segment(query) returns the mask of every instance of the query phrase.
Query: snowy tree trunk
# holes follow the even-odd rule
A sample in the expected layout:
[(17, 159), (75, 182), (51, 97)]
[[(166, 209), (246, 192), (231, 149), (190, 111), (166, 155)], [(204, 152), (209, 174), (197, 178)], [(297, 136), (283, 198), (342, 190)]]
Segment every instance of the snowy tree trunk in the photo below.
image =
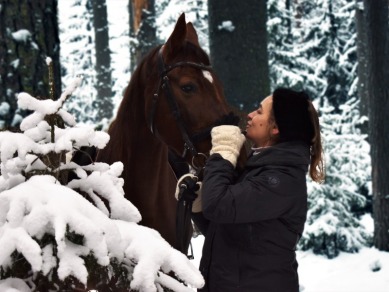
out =
[(267, 45), (267, 29), (266, 25), (267, 17), (267, 1), (248, 0), (244, 1), (228, 0), (208, 0), (210, 51), (212, 64), (223, 84), (225, 95), (230, 104), (239, 109), (247, 112), (251, 110), (265, 97), (270, 94), (270, 84)]
[(109, 120), (113, 114), (113, 107), (114, 107), (112, 99), (113, 95), (112, 89), (111, 68), (111, 61), (109, 45), (109, 38), (108, 25), (106, 1), (96, 0), (92, 0), (93, 16), (93, 20), (95, 36), (96, 64), (95, 63), (97, 84), (96, 82), (95, 86), (97, 94), (95, 105), (98, 109), (98, 114), (97, 118), (100, 120), (104, 118)]
[[(355, 20), (357, 33), (357, 44), (358, 66), (358, 93), (360, 101), (360, 113), (364, 116), (368, 116), (368, 87), (367, 89), (368, 82), (367, 77), (367, 55), (366, 49), (367, 43), (366, 26), (364, 14), (363, 9), (359, 6), (363, 5), (362, 0), (356, 0)], [(366, 121), (361, 127), (361, 129), (364, 134), (368, 134), (368, 122)]]
[(0, 0), (0, 127), (17, 126), (18, 121), (14, 120), (15, 112), (17, 108), (17, 103), (16, 94), (22, 91), (27, 91), (32, 93), (37, 96), (48, 98), (49, 94), (48, 77), (45, 59), (48, 56), (52, 58), (54, 66), (55, 90), (61, 93), (61, 79), (59, 58), (60, 48), (59, 34), (57, 18), (57, 0), (51, 1), (47, 0), (35, 1), (16, 1)]
[(155, 0), (130, 0), (129, 3), (130, 25), (130, 36), (133, 40), (130, 46), (131, 64), (131, 72), (133, 72), (138, 64), (143, 58), (151, 49), (157, 45), (157, 37), (155, 23)]
[(368, 70), (369, 108), (369, 129), (371, 146), (372, 166), (373, 200), (374, 236), (374, 246), (381, 250), (389, 251), (389, 155), (387, 155), (387, 149), (389, 149), (389, 124), (387, 115), (389, 111), (389, 57), (389, 7), (388, 0), (364, 0), (365, 11), (366, 15), (366, 28), (368, 40), (367, 50)]

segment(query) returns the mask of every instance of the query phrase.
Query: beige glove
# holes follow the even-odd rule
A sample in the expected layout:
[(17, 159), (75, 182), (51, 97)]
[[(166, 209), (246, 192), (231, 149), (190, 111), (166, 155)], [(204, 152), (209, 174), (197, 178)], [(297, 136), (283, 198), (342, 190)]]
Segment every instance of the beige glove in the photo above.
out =
[(192, 207), (192, 211), (193, 213), (197, 213), (202, 212), (202, 183), (200, 182), (198, 182), (199, 186), (199, 190), (197, 192), (196, 190), (197, 197), (193, 202)]
[(240, 129), (236, 126), (228, 125), (218, 126), (213, 128), (211, 132), (212, 140), (212, 148), (210, 154), (218, 153), (226, 160), (230, 161), (233, 166), (236, 167), (237, 159), (240, 153), (242, 146), (246, 139), (244, 135), (242, 134)]
[[(201, 182), (197, 182), (197, 184), (199, 187), (199, 188), (195, 193), (197, 196), (195, 200), (193, 201), (192, 206), (192, 212), (194, 213), (198, 213), (202, 211), (201, 202), (201, 196), (202, 198), (201, 190), (202, 184)], [(192, 178), (196, 177), (194, 175), (189, 173), (190, 174), (186, 174), (179, 178), (179, 179), (176, 186), (175, 197), (178, 201), (179, 199), (180, 185), (183, 183), (184, 179), (188, 177)]]

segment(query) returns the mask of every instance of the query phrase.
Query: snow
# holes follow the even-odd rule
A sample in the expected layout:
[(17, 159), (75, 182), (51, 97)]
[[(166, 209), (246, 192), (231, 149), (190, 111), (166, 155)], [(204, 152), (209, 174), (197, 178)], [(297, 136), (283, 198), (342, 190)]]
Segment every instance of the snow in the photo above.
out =
[[(87, 193), (102, 212), (108, 216), (110, 214), (111, 218), (116, 219), (121, 219), (134, 222), (140, 222), (141, 217), (137, 209), (124, 198), (123, 186), (124, 182), (122, 178), (119, 178), (123, 170), (123, 165), (121, 162), (117, 162), (106, 168), (107, 164), (103, 163), (96, 163), (92, 165), (77, 169), (77, 174), (81, 178), (72, 180), (67, 186), (73, 189), (78, 189)], [(111, 212), (109, 212), (100, 198), (100, 197), (95, 194), (98, 194), (109, 202)], [(93, 171), (88, 177), (85, 170)]]
[(229, 32), (231, 32), (235, 30), (235, 26), (233, 25), (232, 21), (223, 21), (219, 26), (218, 24), (218, 29), (221, 30), (225, 30)]
[[(174, 291), (193, 291), (176, 282), (172, 282), (168, 276), (163, 276), (158, 271), (160, 267), (165, 273), (174, 270), (179, 278), (183, 279), (189, 283), (192, 287), (200, 287), (204, 285), (204, 280), (199, 272), (193, 264), (188, 265), (186, 256), (176, 250), (172, 249), (166, 241), (161, 241), (159, 233), (149, 228), (150, 232), (144, 232), (143, 230), (148, 228), (134, 224), (125, 223), (124, 221), (116, 221), (125, 242), (129, 242), (125, 250), (126, 257), (135, 259), (138, 263), (134, 270), (134, 280), (131, 284), (131, 288), (147, 291), (153, 291), (154, 281), (155, 275), (157, 275), (156, 283), (164, 284), (169, 283), (176, 287)], [(137, 279), (144, 279), (143, 283)]]
[(8, 113), (10, 109), (10, 107), (9, 103), (3, 101), (0, 105), (0, 116), (4, 116), (4, 115), (8, 114)]
[[(326, 257), (314, 255), (311, 251), (297, 253), (297, 258), (299, 265), (300, 284), (303, 288), (303, 292), (387, 292), (389, 288), (389, 253), (380, 251), (373, 248), (362, 248), (357, 254), (347, 253), (342, 253), (336, 258), (329, 260)], [(378, 271), (374, 272), (370, 266), (376, 262), (380, 263), (382, 268)]]
[[(297, 260), (299, 265), (298, 269), (301, 292), (389, 292), (389, 252), (380, 251), (374, 248), (363, 248), (357, 253), (346, 253), (342, 252), (339, 256), (333, 259), (328, 259), (327, 257), (313, 254), (311, 251), (297, 251)], [(194, 251), (194, 258), (193, 263), (198, 267), (201, 256), (201, 251), (204, 240), (204, 236), (200, 235), (192, 240)], [(380, 270), (373, 272), (374, 268), (380, 268)], [(371, 219), (365, 218), (366, 221)]]
[(33, 114), (24, 119), (20, 126), (22, 131), (24, 131), (34, 127), (40, 123), (44, 119), (45, 115), (51, 115), (57, 112), (68, 125), (75, 125), (75, 121), (74, 117), (61, 108), (67, 99), (67, 98), (72, 95), (75, 90), (80, 86), (81, 82), (81, 78), (75, 78), (64, 91), (61, 95), (59, 99), (55, 100), (48, 99), (42, 100), (38, 100), (27, 93), (23, 92), (18, 95), (18, 108), (23, 109), (35, 111)]
[(17, 31), (12, 33), (12, 38), (18, 42), (27, 43), (27, 41), (31, 39), (31, 32), (26, 29), (21, 29)]
[[(53, 176), (33, 176), (26, 182), (6, 191), (0, 193), (0, 247), (0, 265), (6, 266), (10, 261), (10, 256), (15, 249), (24, 255), (31, 265), (34, 272), (42, 271), (46, 275), (56, 264), (56, 260), (52, 254), (52, 246), (40, 247), (34, 238), (40, 239), (45, 234), (54, 235), (58, 250), (58, 276), (63, 279), (72, 274), (83, 283), (86, 283), (88, 274), (82, 257), (91, 253), (97, 258), (99, 264), (105, 266), (109, 264), (110, 259), (115, 258), (122, 261), (124, 257), (137, 263), (134, 270), (131, 288), (143, 291), (156, 291), (156, 285), (164, 284), (179, 291), (192, 291), (169, 276), (157, 272), (161, 269), (165, 274), (173, 270), (178, 277), (194, 287), (201, 287), (204, 281), (200, 273), (189, 261), (186, 256), (175, 250), (154, 230), (138, 225), (134, 222), (119, 220), (112, 220), (77, 193), (66, 187), (59, 184)], [(77, 245), (68, 240), (66, 236), (67, 228), (84, 236), (84, 245)]]
[(31, 47), (36, 50), (40, 50), (39, 49), (38, 45), (34, 42), (32, 40), (32, 35), (30, 31), (26, 29), (21, 29), (17, 31), (11, 33), (13, 39), (17, 42), (21, 43), (26, 44), (29, 42), (30, 42)]
[[(83, 257), (93, 256), (99, 265), (107, 266), (116, 261), (124, 268), (134, 271), (128, 275), (131, 279), (131, 288), (140, 291), (160, 291), (162, 286), (177, 291), (192, 291), (182, 283), (197, 288), (204, 286), (204, 280), (197, 268), (181, 253), (170, 246), (157, 231), (136, 224), (141, 220), (141, 215), (135, 206), (124, 197), (123, 180), (120, 176), (123, 170), (123, 165), (120, 161), (109, 165), (105, 163), (93, 163), (82, 167), (74, 162), (62, 162), (58, 167), (50, 161), (51, 157), (72, 152), (74, 148), (85, 146), (105, 147), (109, 139), (108, 134), (86, 126), (78, 126), (72, 116), (62, 108), (64, 103), (80, 84), (80, 79), (76, 78), (64, 91), (58, 100), (39, 100), (26, 93), (19, 93), (18, 104), (20, 108), (32, 111), (22, 122), (20, 127), (23, 133), (15, 133), (7, 131), (0, 132), (0, 153), (1, 159), (0, 196), (0, 267), (6, 271), (16, 264), (12, 255), (16, 251), (28, 261), (34, 274), (41, 273), (47, 277), (55, 269), (61, 281), (72, 275), (83, 284), (87, 284), (88, 270)], [(0, 282), (1, 287), (10, 291), (24, 291), (26, 287), (22, 285), (18, 279), (8, 279)], [(64, 171), (73, 171), (77, 176), (66, 185), (61, 185), (60, 180)], [(47, 117), (55, 115), (63, 118), (65, 124), (62, 129), (53, 123), (49, 124)], [(45, 244), (42, 240), (45, 235), (51, 235), (53, 239), (51, 243)], [(82, 238), (80, 243), (69, 237), (69, 233), (78, 235)], [(94, 204), (87, 200), (75, 190), (83, 192)], [(170, 273), (176, 275), (183, 283), (167, 274)]]
[(15, 69), (17, 69), (18, 68), (20, 63), (20, 59), (17, 59), (11, 62), (11, 66)]
[(29, 292), (31, 291), (27, 284), (22, 280), (17, 278), (6, 278), (8, 279), (0, 280), (0, 291), (5, 292)]
[[(19, 95), (21, 107), (35, 111), (34, 115), (23, 121), (22, 125), (25, 135), (0, 132), (1, 171), (0, 184), (0, 266), (6, 267), (11, 264), (10, 254), (16, 249), (25, 255), (31, 264), (34, 271), (40, 271), (46, 276), (54, 267), (59, 266), (58, 273), (62, 279), (72, 274), (85, 284), (87, 273), (82, 256), (93, 251), (101, 265), (108, 265), (110, 260), (117, 257), (130, 266), (135, 265), (131, 288), (149, 291), (157, 291), (161, 284), (176, 291), (195, 291), (191, 288), (203, 286), (203, 280), (198, 270), (204, 236), (192, 238), (195, 259), (189, 262), (183, 254), (170, 247), (157, 231), (138, 225), (140, 215), (131, 203), (124, 201), (122, 189), (123, 182), (119, 177), (123, 166), (119, 163), (111, 165), (96, 164), (83, 167), (70, 163), (63, 165), (59, 169), (73, 169), (79, 178), (69, 183), (68, 187), (62, 186), (51, 176), (36, 176), (26, 181), (20, 170), (29, 171), (43, 169), (45, 164), (35, 155), (40, 153), (68, 151), (84, 145), (94, 145), (102, 149), (110, 139), (106, 134), (94, 131), (92, 127), (79, 127), (72, 116), (62, 109), (63, 103), (81, 83), (80, 78), (73, 83), (66, 76), (64, 84), (70, 84), (59, 101), (45, 100), (37, 101), (27, 93)], [(356, 253), (341, 253), (333, 259), (314, 254), (310, 251), (297, 251), (301, 292), (389, 292), (389, 253), (380, 251), (374, 248), (363, 247)], [(130, 76), (129, 70), (128, 1), (116, 0), (107, 0), (108, 15), (110, 27), (113, 87), (115, 94), (115, 105), (119, 103)], [(76, 46), (90, 48), (90, 44), (71, 43), (65, 41), (91, 32), (75, 30), (70, 34), (66, 34), (63, 21), (61, 29), (61, 55), (72, 59), (70, 75), (82, 74), (91, 80), (88, 84), (93, 84), (93, 67), (83, 67), (80, 54), (75, 54)], [(194, 21), (196, 15), (185, 1), (169, 1), (166, 8), (157, 20), (159, 34), (164, 41), (173, 30), (173, 21), (183, 11), (187, 11), (187, 21)], [(49, 143), (49, 125), (42, 119), (49, 113), (59, 113), (69, 127), (55, 130), (55, 143)], [(82, 24), (82, 18), (74, 18), (73, 1), (59, 0), (60, 19), (67, 19), (66, 24)], [(8, 278), (0, 281), (0, 292), (31, 291), (22, 279)], [(53, 255), (53, 245), (39, 246), (33, 237), (40, 238), (45, 232), (53, 235), (58, 246), (58, 258)], [(65, 238), (66, 226), (85, 235), (85, 245), (76, 245)], [(12, 36), (17, 42), (26, 43), (31, 40), (31, 33), (27, 30), (12, 32)], [(338, 220), (329, 214), (307, 229), (317, 230), (320, 226), (329, 227), (329, 222)], [(373, 234), (374, 224), (370, 215), (365, 215), (359, 220), (369, 233)], [(70, 188), (82, 190), (91, 197), (97, 208)], [(165, 273), (175, 273), (190, 286), (185, 287)], [(225, 21), (218, 28), (230, 31), (234, 30), (233, 22)], [(94, 95), (92, 88), (85, 88), (85, 78), (83, 92), (88, 98)], [(0, 109), (1, 113), (7, 114), (9, 104), (2, 103)], [(317, 70), (325, 68), (323, 59), (315, 63)], [(110, 202), (110, 211), (102, 202), (100, 196)], [(301, 77), (290, 71), (290, 78), (299, 81)], [(328, 30), (328, 24), (323, 23), (323, 30)], [(305, 78), (316, 78), (312, 73)], [(359, 2), (358, 9), (364, 6)], [(14, 116), (16, 121), (21, 116)]]

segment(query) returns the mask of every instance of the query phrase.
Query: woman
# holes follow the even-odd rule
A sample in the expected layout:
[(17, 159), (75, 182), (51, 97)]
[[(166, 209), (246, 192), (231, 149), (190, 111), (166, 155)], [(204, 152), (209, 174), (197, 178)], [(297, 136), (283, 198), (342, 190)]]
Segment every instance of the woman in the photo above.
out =
[(272, 95), (264, 99), (258, 109), (248, 114), (248, 121), (246, 131), (246, 138), (252, 141), (254, 145), (252, 154), (248, 158), (243, 172), (236, 174), (235, 167), (238, 156), (245, 139), (238, 127), (232, 126), (220, 126), (212, 129), (212, 148), (210, 156), (206, 163), (202, 188), (202, 203), (195, 202), (193, 212), (200, 212), (202, 206), (202, 213), (193, 213), (193, 219), (205, 236), (203, 251), (200, 268), (206, 282), (205, 287), (199, 291), (237, 291), (248, 292), (252, 291), (297, 292), (299, 288), (295, 250), (303, 230), (307, 212), (307, 198), (306, 175), (308, 169), (312, 180), (319, 182), (324, 179), (321, 141), (318, 116), (308, 96), (304, 93), (281, 88), (274, 91)]

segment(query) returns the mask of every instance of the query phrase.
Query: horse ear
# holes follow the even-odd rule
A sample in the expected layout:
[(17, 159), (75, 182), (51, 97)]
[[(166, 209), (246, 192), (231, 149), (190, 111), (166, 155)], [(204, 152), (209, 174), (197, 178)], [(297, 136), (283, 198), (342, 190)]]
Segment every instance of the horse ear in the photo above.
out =
[(196, 31), (192, 23), (190, 22), (186, 24), (187, 32), (186, 39), (193, 44), (199, 47), (200, 47), (200, 45), (198, 40), (198, 36)]
[(172, 55), (183, 46), (185, 39), (186, 39), (187, 29), (185, 18), (185, 13), (182, 13), (178, 19), (176, 23), (175, 27), (172, 33), (166, 42), (164, 50), (165, 56)]

